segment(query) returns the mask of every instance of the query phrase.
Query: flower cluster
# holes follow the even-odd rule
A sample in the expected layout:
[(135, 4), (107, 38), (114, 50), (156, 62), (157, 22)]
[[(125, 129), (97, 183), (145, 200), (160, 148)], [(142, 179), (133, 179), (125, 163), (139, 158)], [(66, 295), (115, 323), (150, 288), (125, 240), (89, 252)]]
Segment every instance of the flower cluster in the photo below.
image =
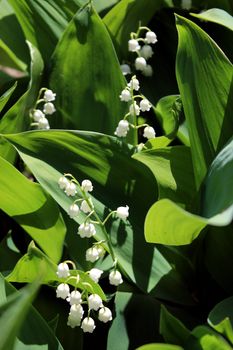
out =
[[(151, 107), (151, 102), (142, 95), (138, 93), (140, 88), (140, 84), (136, 76), (133, 76), (130, 81), (127, 85), (122, 91), (119, 97), (122, 102), (130, 102), (129, 111), (122, 120), (120, 120), (114, 134), (119, 137), (126, 137), (130, 128), (138, 129), (139, 128), (144, 127), (144, 131), (143, 136), (148, 139), (155, 138), (155, 130), (150, 126), (146, 124), (136, 126), (130, 123), (127, 118), (131, 116), (136, 117), (140, 115), (140, 112), (145, 112), (150, 111)], [(134, 95), (135, 90), (137, 93), (137, 95)]]
[[(30, 116), (33, 120), (32, 124), (30, 125), (35, 126), (39, 129), (50, 129), (49, 120), (48, 122), (47, 116), (52, 115), (56, 110), (53, 101), (55, 101), (56, 95), (52, 90), (46, 88), (42, 88), (39, 93), (39, 96), (36, 102), (36, 104), (35, 108), (30, 111)], [(37, 107), (37, 106), (42, 103), (43, 103), (43, 108), (42, 110)], [(42, 93), (43, 93), (43, 97), (41, 98)]]
[[(99, 295), (95, 293), (90, 293), (84, 288), (81, 293), (77, 288), (80, 280), (79, 272), (75, 271), (75, 276), (70, 270), (68, 264), (69, 262), (75, 268), (74, 262), (70, 261), (65, 262), (61, 263), (57, 266), (57, 277), (66, 280), (57, 286), (56, 293), (57, 298), (60, 298), (65, 300), (69, 303), (70, 307), (69, 315), (68, 316), (67, 325), (73, 328), (81, 326), (82, 331), (92, 333), (96, 327), (94, 319), (90, 316), (94, 311), (98, 311), (98, 319), (104, 323), (108, 322), (112, 320), (112, 314), (111, 310), (107, 307), (103, 305), (103, 301)], [(89, 276), (94, 282), (98, 283), (100, 276), (104, 272), (98, 269), (93, 269), (89, 271)], [(76, 287), (72, 291), (69, 283), (73, 280), (75, 283)], [(87, 304), (87, 317), (84, 318), (84, 312), (85, 304)]]
[[(144, 76), (149, 77), (153, 75), (153, 70), (151, 65), (147, 61), (152, 57), (154, 53), (153, 49), (151, 45), (154, 45), (158, 41), (155, 33), (148, 28), (140, 26), (135, 34), (133, 31), (130, 35), (131, 38), (128, 42), (128, 48), (129, 52), (136, 53), (137, 57), (134, 62), (134, 66), (136, 70), (140, 71)], [(131, 74), (131, 67), (127, 64), (121, 64), (121, 68), (123, 75)], [(145, 37), (141, 37), (141, 32), (146, 30)]]
[[(110, 212), (102, 222), (95, 210), (95, 208), (89, 193), (93, 191), (93, 186), (91, 181), (87, 179), (82, 181), (81, 184), (70, 174), (66, 174), (58, 179), (58, 185), (68, 197), (78, 197), (67, 209), (68, 214), (72, 219), (76, 219), (82, 213), (87, 214), (85, 220), (79, 225), (77, 234), (82, 238), (92, 238), (96, 233), (98, 225), (105, 237), (105, 240), (95, 242), (86, 252), (86, 260), (92, 263), (94, 263), (108, 251), (113, 259), (113, 268), (109, 274), (109, 283), (114, 286), (119, 286), (123, 281), (121, 273), (117, 270), (117, 260), (108, 235), (105, 228), (105, 224), (110, 217), (114, 216), (119, 219), (124, 220), (128, 218), (129, 214), (129, 206), (120, 206), (115, 210)], [(93, 332), (95, 325), (94, 319), (89, 316), (91, 311), (98, 311), (98, 317), (101, 322), (109, 322), (112, 318), (111, 310), (104, 306), (99, 295), (94, 293), (90, 295), (86, 289), (81, 294), (77, 289), (70, 291), (69, 281), (73, 279), (78, 285), (80, 277), (77, 273), (74, 277), (74, 270), (71, 274), (67, 261), (58, 265), (57, 270), (57, 278), (67, 279), (57, 286), (57, 297), (67, 300), (70, 304), (70, 311), (67, 324), (72, 327), (81, 326), (84, 332)], [(91, 280), (98, 283), (103, 271), (95, 267), (87, 272)], [(83, 319), (84, 311), (82, 304), (88, 304), (88, 316)], [(73, 265), (75, 263), (68, 261)]]

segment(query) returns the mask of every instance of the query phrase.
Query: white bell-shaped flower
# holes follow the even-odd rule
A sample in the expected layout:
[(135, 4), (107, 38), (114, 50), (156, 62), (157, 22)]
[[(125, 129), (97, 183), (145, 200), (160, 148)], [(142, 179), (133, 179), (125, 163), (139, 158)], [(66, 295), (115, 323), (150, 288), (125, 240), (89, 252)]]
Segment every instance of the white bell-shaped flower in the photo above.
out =
[(131, 74), (131, 69), (129, 65), (127, 64), (123, 64), (121, 65), (120, 66), (121, 70), (124, 76), (130, 74)]
[(147, 44), (154, 44), (158, 41), (157, 39), (157, 35), (152, 31), (148, 31), (146, 34), (146, 40)]
[(54, 101), (56, 97), (56, 92), (55, 94), (52, 90), (48, 89), (44, 92), (44, 94), (43, 99), (47, 102), (49, 102)]
[(58, 183), (58, 184), (61, 189), (65, 189), (70, 182), (69, 181), (65, 176), (63, 176), (59, 178)]
[(89, 272), (89, 276), (94, 282), (98, 283), (100, 278), (103, 273), (103, 271), (97, 268), (92, 268)]
[(76, 186), (73, 182), (69, 182), (66, 187), (65, 190), (66, 195), (69, 196), (75, 196), (77, 192)]
[(90, 207), (87, 201), (85, 200), (84, 199), (81, 203), (80, 209), (85, 213), (86, 213), (86, 214), (91, 212), (93, 208), (93, 205), (91, 200), (89, 197)]
[(146, 126), (144, 129), (143, 137), (148, 138), (146, 139), (151, 139), (155, 138), (156, 134), (154, 128), (150, 126)]
[(129, 112), (132, 116), (136, 115), (137, 117), (140, 113), (140, 109), (135, 100), (134, 103), (130, 105)]
[(54, 104), (52, 102), (48, 102), (44, 104), (43, 109), (44, 114), (48, 115), (52, 115), (56, 110)]
[(102, 300), (98, 294), (91, 294), (88, 298), (88, 306), (91, 311), (92, 309), (96, 311), (101, 307), (103, 306), (102, 301)]
[(153, 69), (151, 65), (147, 64), (147, 66), (143, 69), (142, 73), (145, 77), (149, 77), (153, 76)]
[(110, 309), (106, 307), (102, 307), (99, 311), (98, 315), (98, 319), (103, 322), (105, 323), (111, 321), (112, 319), (112, 313)]
[(79, 226), (78, 233), (79, 234), (81, 238), (88, 238), (92, 237), (96, 234), (96, 230), (94, 225), (91, 223), (83, 223)]
[(151, 105), (149, 101), (146, 99), (142, 99), (140, 102), (140, 108), (142, 112), (149, 111), (151, 109)]
[(113, 285), (117, 286), (123, 283), (123, 280), (121, 274), (118, 270), (113, 270), (115, 271), (111, 271), (109, 275), (109, 281), (111, 285)]
[(116, 213), (117, 217), (121, 219), (127, 219), (127, 218), (129, 215), (129, 207), (127, 206), (123, 207), (125, 206), (121, 206), (117, 208)]
[(74, 218), (78, 216), (80, 209), (79, 211), (79, 206), (75, 203), (74, 203), (71, 205), (70, 206), (68, 210), (68, 215), (71, 217), (69, 218)]
[(35, 122), (39, 122), (40, 119), (46, 116), (44, 114), (41, 110), (38, 109), (35, 109), (34, 111), (33, 109), (32, 116)]
[(143, 71), (147, 64), (146, 60), (144, 59), (146, 58), (141, 57), (137, 57), (135, 60), (135, 66), (136, 70), (138, 70)]
[(82, 181), (81, 186), (82, 190), (86, 192), (90, 192), (93, 191), (93, 186), (91, 181), (87, 179), (86, 179)]
[(65, 298), (69, 297), (70, 291), (69, 285), (65, 283), (62, 283), (58, 285), (56, 291), (56, 297), (58, 298), (67, 299)]
[(121, 137), (126, 137), (129, 130), (129, 122), (126, 120), (120, 120), (120, 122), (119, 122), (117, 127), (114, 133), (116, 136)]
[(92, 262), (94, 262), (98, 260), (99, 258), (99, 252), (97, 247), (94, 246), (92, 247), (88, 249), (87, 248), (86, 255), (86, 260)]
[(145, 45), (141, 48), (140, 52), (140, 56), (147, 60), (148, 59), (152, 57), (154, 53), (152, 47), (149, 45)]
[(38, 129), (46, 130), (50, 129), (50, 127), (48, 119), (45, 117), (43, 117), (39, 119), (38, 124)]
[(86, 317), (82, 322), (81, 328), (82, 328), (84, 332), (93, 333), (94, 329), (96, 328), (94, 320), (90, 317)]
[(68, 264), (63, 262), (64, 263), (60, 263), (57, 267), (57, 271), (56, 273), (58, 277), (59, 278), (66, 278), (70, 276), (70, 273)]
[(127, 102), (131, 100), (131, 95), (129, 90), (127, 89), (125, 89), (121, 92), (120, 96), (119, 96), (121, 101)]
[(140, 50), (140, 46), (137, 40), (135, 39), (130, 39), (128, 42), (128, 50), (131, 52), (135, 52), (139, 50)]
[(132, 78), (128, 84), (127, 83), (128, 87), (129, 87), (134, 90), (137, 91), (140, 89), (140, 85), (138, 79), (136, 77), (132, 77)]
[(71, 292), (68, 298), (65, 299), (69, 302), (71, 306), (74, 305), (78, 305), (82, 303), (81, 293), (79, 291), (75, 290)]

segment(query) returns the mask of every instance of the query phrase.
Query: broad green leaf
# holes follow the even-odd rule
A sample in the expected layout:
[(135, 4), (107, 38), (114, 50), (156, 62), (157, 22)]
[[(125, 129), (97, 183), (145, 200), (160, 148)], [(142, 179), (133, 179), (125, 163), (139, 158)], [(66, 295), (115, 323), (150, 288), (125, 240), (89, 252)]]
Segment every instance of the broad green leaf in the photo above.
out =
[(39, 49), (45, 61), (47, 62), (51, 55), (58, 41), (72, 16), (72, 13), (68, 14), (64, 9), (64, 2), (52, 0), (45, 1), (35, 0), (9, 0), (9, 2), (13, 8), (26, 38), (30, 42)]
[[(6, 302), (1, 301), (0, 308), (0, 325), (1, 329), (0, 350), (13, 350), (15, 341), (18, 334), (21, 326), (24, 320), (29, 309), (31, 303), (34, 298), (39, 286), (39, 282), (38, 281), (24, 288), (20, 292), (16, 292), (10, 296)], [(2, 280), (0, 284), (4, 283)]]
[[(27, 233), (31, 236), (46, 253), (49, 256), (56, 262), (60, 259), (62, 252), (63, 244), (65, 233), (65, 227), (57, 205), (51, 197), (43, 190), (39, 184), (34, 183), (27, 179), (9, 163), (0, 157), (0, 208), (10, 216), (24, 228)], [(12, 186), (8, 186), (10, 182)]]
[[(116, 316), (114, 318), (109, 331), (107, 345), (107, 350), (126, 350), (130, 348), (134, 349), (142, 344), (158, 341), (159, 316), (160, 308), (159, 302), (147, 295), (131, 291), (122, 291), (118, 290), (116, 294), (115, 301)], [(135, 312), (136, 310), (137, 317), (135, 317)]]
[(232, 174), (233, 164), (233, 136), (227, 144), (219, 153), (212, 163), (209, 169), (204, 185), (205, 185), (203, 197), (204, 197), (203, 204), (203, 208), (202, 213), (204, 217), (210, 218), (218, 214), (223, 212), (229, 208), (233, 206), (233, 178)]
[(151, 170), (157, 181), (159, 189), (159, 199), (168, 198), (182, 204), (186, 204), (190, 206), (192, 198), (195, 192), (195, 188), (192, 163), (190, 151), (189, 147), (179, 146), (169, 147), (161, 149), (151, 149), (135, 154), (133, 158), (143, 163)]
[(221, 9), (217, 8), (213, 8), (206, 11), (203, 11), (200, 13), (199, 14), (191, 13), (191, 15), (200, 19), (201, 20), (213, 22), (221, 25), (231, 30), (233, 30), (233, 17), (227, 12)]
[(191, 350), (197, 349), (198, 350), (227, 350), (231, 350), (232, 348), (229, 344), (223, 337), (219, 335), (207, 326), (198, 326), (192, 331), (192, 335), (194, 335), (197, 339), (195, 343), (195, 347), (191, 347)]
[(5, 106), (9, 100), (15, 89), (17, 85), (17, 83), (16, 83), (10, 87), (0, 98), (0, 113)]
[(169, 344), (157, 343), (151, 343), (153, 344), (148, 344), (141, 346), (135, 350), (181, 350), (184, 349), (179, 346)]
[(67, 128), (90, 130), (108, 133), (113, 135), (119, 120), (122, 119), (126, 112), (127, 104), (120, 101), (119, 96), (126, 83), (121, 72), (119, 64), (108, 32), (98, 15), (90, 7), (86, 7), (77, 12), (57, 46), (53, 56), (52, 70), (50, 84), (53, 89), (57, 94), (56, 104), (57, 112), (56, 126)]
[(16, 17), (13, 9), (7, 0), (1, 0), (0, 23), (0, 38), (16, 56), (24, 63), (28, 64), (30, 60), (25, 39), (24, 34)]
[(233, 214), (233, 210), (232, 206), (221, 213), (218, 214), (209, 219), (188, 212), (170, 200), (166, 199), (162, 199), (153, 205), (148, 212), (145, 222), (145, 233), (146, 241), (152, 243), (160, 243), (170, 245), (182, 245), (189, 244), (194, 240), (207, 225), (220, 226), (227, 226), (232, 220)]
[[(28, 88), (26, 92), (8, 111), (0, 121), (0, 133), (15, 133), (23, 131), (29, 129), (31, 120), (30, 121), (29, 112), (32, 107), (33, 108), (37, 98), (37, 93), (40, 83), (41, 79), (41, 75), (44, 67), (42, 59), (40, 54), (38, 50), (29, 42), (27, 42), (30, 51), (31, 59), (30, 76), (30, 80)], [(15, 159), (15, 152), (10, 145), (6, 143), (2, 138), (0, 141), (0, 155), (4, 158), (13, 163)]]
[(208, 321), (209, 325), (215, 329), (218, 332), (222, 334), (233, 344), (233, 311), (232, 313), (233, 307), (233, 296), (222, 301), (215, 306), (210, 313), (208, 317)]
[(188, 124), (191, 148), (197, 188), (199, 188), (201, 183), (206, 175), (208, 167), (218, 152), (232, 135), (233, 129), (233, 117), (231, 111), (233, 107), (233, 99), (232, 95), (233, 91), (232, 76), (233, 72), (232, 65), (220, 49), (210, 37), (194, 23), (182, 17), (178, 16), (176, 17), (179, 41), (176, 64), (176, 71), (178, 83), (185, 114)]
[[(186, 288), (178, 269), (173, 269), (174, 258), (171, 265), (157, 248), (145, 243), (142, 229), (145, 216), (156, 196), (156, 182), (148, 169), (138, 162), (131, 158), (133, 149), (115, 138), (101, 134), (88, 132), (62, 131), (51, 130), (49, 131), (37, 131), (14, 135), (8, 135), (7, 139), (16, 146), (21, 156), (41, 184), (63, 208), (67, 212), (69, 207), (73, 200), (65, 195), (60, 189), (57, 182), (61, 174), (70, 172), (80, 181), (87, 177), (94, 183), (93, 202), (100, 217), (104, 216), (111, 210), (115, 209), (120, 205), (130, 205), (130, 221), (126, 224), (115, 219), (107, 228), (111, 237), (114, 251), (119, 263), (126, 275), (144, 291), (150, 292), (158, 297), (183, 303), (193, 304), (193, 300)], [(74, 220), (79, 224), (83, 222), (85, 215), (81, 214)], [(103, 234), (98, 227), (97, 239), (103, 239)], [(56, 157), (62, 153), (64, 158)], [(143, 207), (141, 204), (143, 188)], [(171, 289), (176, 284), (176, 288)]]
[(14, 69), (22, 72), (22, 76), (26, 75), (27, 74), (23, 73), (26, 69), (26, 67), (25, 63), (22, 62), (0, 38), (0, 65), (8, 68), (12, 68)]
[(207, 8), (216, 8), (221, 9), (229, 13), (233, 14), (233, 5), (231, 0), (207, 0), (205, 1)]
[(140, 20), (142, 25), (146, 25), (151, 19), (156, 11), (157, 11), (164, 7), (169, 7), (173, 6), (172, 0), (156, 0), (158, 1), (150, 0), (143, 1), (129, 0), (122, 0), (115, 6), (107, 14), (104, 18), (104, 22), (114, 40), (114, 44), (116, 44), (116, 49), (122, 53), (124, 58), (128, 56), (128, 42), (131, 32), (137, 31)]
[[(24, 322), (22, 318), (18, 319), (15, 314), (15, 310), (11, 310), (13, 314), (9, 316), (11, 316), (15, 323), (20, 323), (20, 329), (17, 335), (16, 341), (14, 346), (14, 350), (29, 350), (33, 349), (37, 350), (45, 350), (49, 349), (54, 350), (63, 350), (62, 346), (56, 338), (47, 324), (37, 311), (31, 306), (29, 306), (29, 310), (26, 316)], [(7, 298), (11, 298), (16, 296), (16, 301), (17, 303), (22, 301), (22, 293), (25, 295), (26, 290), (24, 289), (19, 292), (11, 285), (5, 280), (0, 276), (0, 304), (2, 305), (7, 302)], [(33, 287), (30, 286), (25, 288), (29, 289)], [(23, 312), (27, 310), (22, 310)], [(23, 308), (23, 305), (20, 306)], [(38, 329), (40, 330), (38, 333)]]
[(171, 96), (166, 96), (160, 99), (155, 107), (155, 112), (158, 119), (161, 125), (163, 130), (167, 136), (171, 138), (171, 139), (175, 137), (178, 130), (179, 124), (179, 116), (181, 112), (181, 105), (179, 101), (179, 95), (169, 95)]
[(160, 332), (163, 336), (164, 340), (168, 343), (173, 343), (175, 344), (184, 346), (186, 342), (190, 335), (190, 331), (184, 326), (182, 322), (175, 317), (163, 306), (161, 306), (160, 323)]

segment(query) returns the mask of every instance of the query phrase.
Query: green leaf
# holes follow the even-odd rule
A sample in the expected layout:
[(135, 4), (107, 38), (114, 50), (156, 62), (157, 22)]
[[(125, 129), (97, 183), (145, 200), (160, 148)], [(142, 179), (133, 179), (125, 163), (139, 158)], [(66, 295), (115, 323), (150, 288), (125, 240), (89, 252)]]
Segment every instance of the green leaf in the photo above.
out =
[[(130, 348), (134, 349), (142, 344), (152, 342), (158, 340), (159, 316), (160, 306), (156, 300), (147, 295), (131, 291), (117, 291), (115, 299), (115, 305), (116, 315), (109, 330), (107, 346), (107, 350), (126, 350)], [(136, 309), (137, 317), (135, 317), (135, 311)], [(143, 327), (141, 326), (143, 321)]]
[(152, 149), (141, 152), (134, 155), (133, 158), (143, 163), (151, 170), (157, 181), (159, 189), (159, 199), (168, 198), (182, 204), (186, 204), (190, 205), (193, 196), (195, 192), (195, 188), (192, 163), (190, 151), (189, 147), (179, 146), (169, 147), (161, 149)]
[(90, 130), (113, 134), (119, 120), (126, 114), (127, 104), (121, 102), (119, 98), (120, 93), (126, 84), (123, 76), (110, 38), (106, 28), (96, 13), (88, 7), (86, 7), (78, 12), (67, 28), (54, 53), (50, 85), (57, 94), (56, 106), (58, 115), (57, 126), (66, 128)]
[(223, 334), (223, 336), (230, 340), (230, 341), (233, 345), (233, 311), (232, 313), (233, 307), (233, 297), (230, 297), (226, 299), (217, 304), (210, 313), (208, 317), (208, 324), (218, 332), (222, 334)]
[(118, 52), (119, 50), (124, 58), (128, 56), (128, 42), (131, 32), (137, 31), (140, 20), (142, 25), (146, 25), (152, 18), (155, 12), (159, 10), (164, 7), (169, 7), (173, 6), (172, 0), (156, 0), (158, 1), (150, 0), (143, 1), (127, 0), (122, 0), (115, 6), (107, 14), (104, 18), (104, 22), (114, 40), (114, 43)]
[(10, 87), (0, 98), (0, 113), (5, 106), (9, 100), (15, 89), (17, 85), (17, 82), (15, 82), (15, 84)]
[(231, 350), (232, 348), (223, 337), (222, 337), (208, 327), (204, 326), (198, 326), (192, 331), (192, 335), (194, 335), (197, 339), (194, 347), (191, 347), (191, 350), (197, 349), (204, 350), (217, 350), (215, 349), (222, 350)]
[[(20, 292), (16, 292), (9, 297), (7, 301), (0, 304), (0, 325), (1, 329), (0, 350), (13, 350), (16, 337), (29, 309), (31, 303), (34, 298), (39, 286), (39, 282), (38, 281), (24, 288)], [(1, 284), (4, 283), (2, 279)]]
[(210, 218), (221, 213), (225, 211), (229, 208), (231, 211), (233, 204), (233, 179), (232, 175), (233, 163), (233, 136), (227, 144), (219, 153), (212, 163), (209, 169), (208, 174), (205, 180), (203, 207), (202, 213), (204, 217)]
[(184, 326), (182, 322), (175, 317), (163, 306), (161, 306), (160, 323), (160, 332), (167, 343), (172, 343), (184, 346), (186, 342), (190, 335), (190, 331)]
[(169, 344), (157, 343), (151, 343), (153, 344), (148, 344), (141, 346), (135, 350), (181, 350), (184, 349), (179, 346)]
[[(65, 227), (57, 205), (54, 201), (38, 184), (34, 183), (27, 179), (9, 163), (0, 157), (0, 165), (1, 169), (0, 176), (0, 208), (10, 216), (13, 217), (38, 244), (55, 262), (60, 260), (62, 252), (63, 244), (65, 233)], [(13, 185), (9, 186), (9, 181)]]
[[(63, 350), (61, 345), (50, 329), (47, 324), (42, 318), (38, 312), (31, 306), (29, 306), (29, 310), (24, 321), (22, 317), (25, 311), (22, 304), (18, 304), (18, 308), (22, 308), (22, 314), (18, 319), (15, 314), (15, 310), (11, 309), (8, 315), (15, 322), (16, 326), (20, 323), (20, 329), (17, 335), (16, 341), (14, 346), (14, 350), (22, 350), (31, 349), (35, 350), (40, 349)], [(0, 276), (0, 304), (3, 305), (7, 302), (7, 298), (15, 298), (16, 303), (21, 303), (23, 295), (26, 297), (26, 290), (30, 293), (29, 289), (33, 289), (33, 285), (27, 287), (19, 292), (11, 285), (7, 282)], [(11, 349), (7, 347), (6, 349)], [(40, 330), (38, 333), (38, 329)]]
[[(193, 304), (193, 300), (188, 291), (179, 273), (173, 266), (177, 264), (174, 260), (170, 263), (157, 248), (147, 244), (142, 233), (142, 229), (145, 216), (156, 196), (156, 185), (155, 180), (147, 168), (130, 157), (133, 149), (115, 138), (101, 134), (89, 132), (61, 131), (51, 130), (30, 132), (14, 135), (8, 135), (7, 139), (16, 146), (21, 156), (41, 184), (63, 208), (66, 212), (74, 200), (65, 195), (60, 189), (57, 182), (61, 174), (70, 172), (81, 182), (85, 177), (93, 181), (95, 190), (93, 201), (99, 216), (103, 218), (110, 210), (115, 210), (118, 206), (128, 204), (130, 208), (130, 221), (126, 224), (115, 219), (106, 229), (111, 236), (114, 252), (125, 274), (144, 291), (151, 292), (154, 296), (175, 300), (180, 303)], [(85, 214), (80, 214), (75, 221), (80, 224), (84, 221)], [(97, 227), (97, 239), (104, 239), (101, 230)], [(142, 188), (144, 193), (143, 206), (141, 204)], [(63, 158), (57, 157), (59, 153), (63, 153)], [(175, 284), (177, 288), (172, 288)]]
[[(1, 66), (4, 66), (8, 68), (12, 68), (19, 71), (23, 72), (26, 70), (26, 66), (24, 62), (22, 62), (0, 38), (0, 62)], [(22, 73), (22, 76), (26, 75)]]
[(206, 174), (208, 167), (218, 152), (232, 135), (233, 131), (233, 117), (231, 112), (233, 107), (233, 101), (232, 94), (233, 90), (232, 77), (233, 72), (232, 65), (223, 53), (211, 38), (202, 30), (192, 22), (182, 17), (176, 16), (177, 28), (179, 37), (179, 41), (176, 64), (176, 71), (178, 83), (185, 114), (188, 124), (190, 140), (196, 183), (198, 189)]
[[(18, 100), (16, 104), (12, 106), (0, 121), (0, 133), (15, 133), (30, 129), (29, 128), (30, 124), (29, 110), (33, 108), (37, 98), (37, 92), (41, 81), (41, 77), (44, 66), (41, 56), (38, 50), (29, 42), (27, 42), (30, 51), (31, 59), (30, 76), (30, 80), (28, 88), (25, 94)], [(0, 155), (4, 158), (13, 163), (15, 159), (15, 152), (10, 145), (6, 143), (2, 138), (0, 141)]]
[(161, 125), (163, 130), (167, 136), (171, 139), (175, 137), (178, 130), (179, 124), (179, 117), (181, 110), (181, 105), (179, 101), (179, 95), (169, 95), (171, 96), (166, 96), (160, 99), (157, 104), (155, 108), (155, 112), (158, 119)]
[(233, 17), (227, 12), (221, 9), (217, 8), (213, 8), (206, 11), (202, 11), (202, 12), (198, 14), (192, 13), (190, 14), (193, 16), (200, 19), (201, 20), (208, 21), (219, 24), (231, 30), (233, 30)]
[(26, 38), (30, 42), (39, 49), (45, 61), (48, 61), (58, 41), (72, 16), (72, 13), (68, 15), (67, 11), (64, 11), (64, 6), (61, 6), (61, 2), (64, 5), (64, 2), (52, 0), (42, 2), (39, 0), (8, 0), (13, 8)]

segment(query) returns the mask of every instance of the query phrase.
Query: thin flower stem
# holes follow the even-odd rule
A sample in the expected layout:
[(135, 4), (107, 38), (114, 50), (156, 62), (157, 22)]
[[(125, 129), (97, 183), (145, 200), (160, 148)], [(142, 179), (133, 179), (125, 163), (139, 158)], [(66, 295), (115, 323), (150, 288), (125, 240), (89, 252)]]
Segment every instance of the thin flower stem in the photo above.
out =
[(102, 223), (102, 225), (105, 225), (109, 218), (115, 213), (117, 212), (115, 211), (111, 211), (108, 215), (104, 220)]

